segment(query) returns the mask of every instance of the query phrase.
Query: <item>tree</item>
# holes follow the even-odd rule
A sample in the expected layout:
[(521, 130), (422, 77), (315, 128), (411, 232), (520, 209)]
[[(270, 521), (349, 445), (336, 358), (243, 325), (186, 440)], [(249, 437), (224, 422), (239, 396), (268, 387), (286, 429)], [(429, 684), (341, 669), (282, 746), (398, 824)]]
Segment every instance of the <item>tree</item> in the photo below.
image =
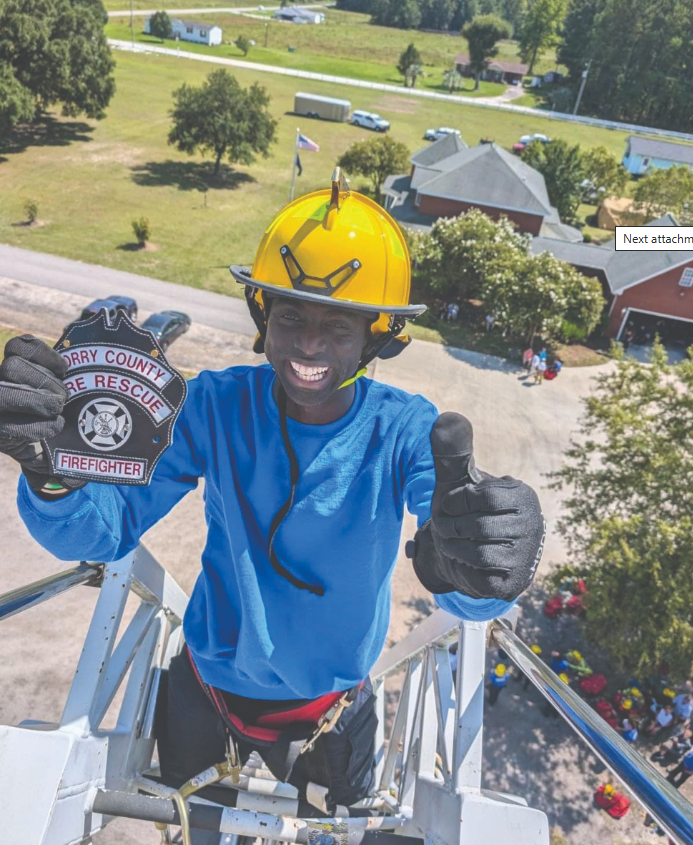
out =
[(416, 79), (422, 72), (422, 58), (420, 53), (413, 43), (410, 43), (406, 49), (400, 55), (397, 67), (398, 72), (404, 77), (405, 83), (405, 87), (415, 87)]
[(233, 44), (242, 52), (243, 56), (247, 56), (251, 45), (249, 40), (242, 35), (239, 35)]
[(589, 180), (594, 191), (602, 198), (613, 195), (620, 196), (624, 193), (629, 177), (628, 171), (605, 147), (599, 146), (588, 150), (581, 155), (582, 167), (585, 178)]
[(688, 70), (693, 64), (693, 21), (689, 0), (572, 0), (571, 11), (565, 19), (565, 44), (559, 52), (559, 59), (569, 67), (571, 85), (576, 89), (587, 62), (592, 59), (582, 101), (587, 112), (612, 119), (686, 131), (690, 129), (690, 115), (693, 110), (693, 97)]
[(17, 124), (32, 122), (35, 116), (35, 100), (30, 90), (24, 86), (17, 80), (8, 64), (0, 64), (0, 138), (5, 135)]
[(448, 30), (452, 21), (455, 9), (453, 0), (424, 0), (421, 8), (422, 16), (420, 24), (421, 28), (442, 31)]
[(574, 573), (585, 578), (588, 586), (585, 630), (590, 640), (599, 645), (622, 671), (644, 678), (666, 661), (673, 682), (693, 674), (693, 449), (693, 359), (669, 367), (663, 347), (655, 342), (650, 366), (643, 366), (631, 358), (617, 360), (616, 369), (597, 376), (595, 389), (587, 401), (579, 435), (568, 449), (562, 469), (553, 476), (553, 489), (566, 490), (565, 515), (557, 525), (567, 542)]
[(557, 259), (548, 251), (535, 256), (525, 255), (513, 267), (511, 274), (505, 270), (485, 274), (479, 296), (487, 311), (495, 314), (498, 321), (509, 327), (512, 335), (525, 337), (530, 344), (538, 333), (545, 338), (559, 338), (566, 321), (581, 328), (587, 336), (595, 328), (603, 310), (605, 303), (598, 280), (585, 277), (570, 265)]
[(161, 10), (154, 13), (149, 20), (149, 31), (152, 36), (159, 38), (162, 42), (166, 39), (172, 38), (172, 25), (170, 17), (166, 11)]
[[(102, 118), (115, 90), (113, 75), (114, 62), (103, 29), (108, 17), (100, 0), (4, 0), (0, 5), (0, 119), (5, 131), (16, 123), (29, 119), (28, 99), (34, 104), (32, 118), (56, 103), (62, 103), (62, 114), (72, 117), (82, 113), (91, 118)], [(4, 99), (9, 94), (9, 102)]]
[(456, 68), (452, 68), (443, 73), (443, 83), (448, 89), (451, 94), (463, 81), (463, 78)]
[(411, 243), (412, 258), (415, 263), (417, 285), (430, 294), (446, 299), (459, 297), (470, 298), (478, 297), (486, 280), (492, 278), (507, 280), (511, 279), (527, 258), (529, 238), (517, 233), (506, 217), (496, 222), (478, 209), (472, 209), (456, 218), (441, 218), (435, 221), (430, 232), (416, 234)]
[(140, 247), (144, 247), (151, 236), (151, 231), (149, 219), (143, 216), (138, 219), (133, 220), (131, 225), (136, 239)]
[(526, 13), (519, 36), (521, 60), (529, 64), (528, 73), (532, 75), (536, 60), (549, 48), (555, 45), (558, 41), (558, 31), (566, 12), (565, 0), (535, 0)]
[(36, 201), (29, 199), (24, 204), (24, 209), (28, 223), (30, 224), (34, 223), (37, 219), (39, 210), (38, 205)]
[(639, 213), (645, 215), (648, 221), (655, 219), (668, 212), (673, 213), (682, 225), (693, 225), (693, 174), (686, 166), (676, 166), (668, 169), (654, 169), (640, 180), (634, 192), (634, 210)]
[(370, 180), (376, 200), (380, 201), (382, 184), (389, 175), (408, 170), (410, 166), (409, 159), (410, 153), (405, 144), (396, 141), (387, 135), (370, 140), (354, 142), (340, 158), (337, 163), (347, 174), (356, 174), (364, 176)]
[(488, 60), (498, 54), (497, 41), (511, 37), (512, 31), (510, 25), (495, 15), (480, 15), (464, 25), (462, 32), (463, 37), (468, 41), (470, 64), (475, 80), (474, 90), (478, 90), (481, 75), (487, 66)]
[(170, 113), (173, 121), (173, 126), (169, 133), (168, 143), (176, 146), (180, 151), (192, 154), (198, 149), (204, 154), (212, 154), (215, 158), (213, 177), (218, 174), (222, 158), (226, 157), (231, 164), (238, 163), (249, 165), (255, 161), (256, 153), (268, 158), (271, 144), (276, 141), (276, 122), (267, 109), (270, 99), (265, 88), (256, 83), (244, 89), (228, 71), (221, 69), (211, 73), (199, 88), (185, 84), (173, 93), (174, 106)]
[(564, 140), (555, 140), (548, 144), (535, 141), (522, 151), (522, 160), (539, 171), (544, 177), (550, 202), (556, 207), (563, 222), (571, 224), (576, 222), (578, 208), (582, 198), (582, 183), (585, 178), (582, 163), (581, 151), (579, 145), (570, 146)]

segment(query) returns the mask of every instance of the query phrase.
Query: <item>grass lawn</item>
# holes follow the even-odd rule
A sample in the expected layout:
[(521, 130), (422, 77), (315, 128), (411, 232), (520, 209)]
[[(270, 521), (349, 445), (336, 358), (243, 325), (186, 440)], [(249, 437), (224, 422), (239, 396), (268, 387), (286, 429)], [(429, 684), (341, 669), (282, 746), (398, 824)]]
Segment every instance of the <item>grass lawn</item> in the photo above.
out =
[[(260, 2), (253, 0), (162, 0), (132, 0), (132, 7), (135, 11), (140, 10), (165, 9), (170, 10), (190, 8), (238, 8), (249, 8), (260, 5), (274, 9), (280, 6), (279, 0), (264, 0)], [(130, 11), (130, 0), (103, 0), (106, 11)]]
[[(271, 157), (246, 168), (225, 169), (222, 182), (209, 184), (209, 164), (199, 156), (189, 157), (166, 145), (172, 91), (184, 82), (198, 85), (213, 68), (204, 64), (157, 56), (142, 56), (115, 52), (117, 91), (103, 122), (53, 117), (43, 129), (10, 138), (0, 149), (0, 240), (6, 243), (229, 294), (242, 295), (226, 269), (230, 263), (250, 263), (268, 221), (288, 198), (292, 149), (297, 120), (291, 113), (294, 94), (305, 82), (267, 73), (258, 77), (272, 94), (272, 110), (279, 121), (278, 140)], [(316, 93), (350, 98), (355, 106), (380, 112), (393, 123), (392, 136), (406, 143), (412, 152), (426, 144), (421, 139), (426, 127), (456, 123), (471, 146), (486, 136), (508, 148), (520, 134), (538, 131), (590, 145), (603, 144), (620, 155), (626, 134), (499, 112), (416, 99), (410, 97), (312, 82), (308, 89)], [(299, 194), (325, 187), (337, 157), (355, 140), (374, 137), (370, 132), (348, 125), (302, 119), (301, 129), (321, 146), (321, 153), (302, 155), (304, 174), (296, 181)], [(131, 220), (142, 215), (149, 217), (157, 252), (133, 250)], [(29, 199), (37, 201), (42, 228), (15, 225), (24, 219), (23, 205)], [(246, 86), (258, 78), (255, 73), (233, 69), (240, 82)]]
[[(241, 34), (255, 42), (245, 60), (389, 84), (403, 85), (402, 77), (395, 71), (399, 56), (409, 43), (413, 42), (421, 52), (426, 76), (418, 81), (418, 87), (448, 93), (442, 82), (442, 73), (453, 66), (455, 56), (467, 51), (467, 41), (460, 36), (413, 31), (370, 25), (370, 16), (327, 9), (325, 24), (299, 26), (289, 23), (215, 12), (212, 20), (223, 29), (224, 44), (216, 47), (180, 42), (180, 51), (199, 52), (232, 58), (243, 58), (241, 52), (231, 44)], [(456, 93), (471, 96), (498, 96), (504, 92), (506, 85), (482, 81), (478, 91), (473, 91), (473, 80), (466, 79)], [(105, 29), (109, 37), (127, 40), (131, 38), (129, 20), (125, 18), (113, 19)], [(516, 41), (503, 41), (499, 46), (499, 58), (518, 62)], [(161, 44), (143, 33), (145, 19), (135, 17), (135, 36), (138, 41)], [(546, 56), (547, 69), (554, 66), (553, 56)], [(291, 46), (296, 52), (287, 52)]]

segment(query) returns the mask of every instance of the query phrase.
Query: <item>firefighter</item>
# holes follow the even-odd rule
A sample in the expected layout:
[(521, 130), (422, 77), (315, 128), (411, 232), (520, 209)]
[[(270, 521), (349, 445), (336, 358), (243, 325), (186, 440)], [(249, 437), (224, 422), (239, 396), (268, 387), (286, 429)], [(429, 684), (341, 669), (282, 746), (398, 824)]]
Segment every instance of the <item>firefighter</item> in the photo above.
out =
[(309, 781), (327, 787), (326, 810), (360, 801), (373, 786), (376, 717), (369, 673), (385, 643), (390, 611), (391, 579), (397, 556), (405, 506), (419, 521), (410, 551), (417, 576), (441, 607), (465, 620), (489, 620), (504, 612), (531, 582), (540, 558), (546, 528), (536, 493), (521, 481), (479, 472), (472, 457), (471, 426), (462, 416), (439, 413), (427, 399), (366, 378), (366, 367), (378, 356), (391, 357), (406, 348), (405, 322), (426, 310), (410, 303), (410, 262), (406, 243), (395, 221), (370, 198), (354, 193), (337, 172), (330, 187), (293, 201), (268, 225), (251, 268), (231, 266), (232, 276), (241, 284), (258, 331), (255, 347), (270, 363), (202, 373), (192, 381), (169, 448), (158, 463), (148, 486), (110, 485), (51, 477), (40, 442), (62, 429), (64, 359), (39, 340), (27, 336), (9, 341), (0, 370), (0, 450), (17, 459), (23, 470), (18, 489), (19, 511), (33, 537), (59, 559), (113, 561), (136, 548), (142, 535), (204, 478), (208, 535), (201, 568), (184, 619), (185, 648), (171, 662), (158, 742), (162, 778), (175, 788), (224, 758), (231, 743), (244, 759), (256, 749), (276, 776), (297, 786), (303, 796)]

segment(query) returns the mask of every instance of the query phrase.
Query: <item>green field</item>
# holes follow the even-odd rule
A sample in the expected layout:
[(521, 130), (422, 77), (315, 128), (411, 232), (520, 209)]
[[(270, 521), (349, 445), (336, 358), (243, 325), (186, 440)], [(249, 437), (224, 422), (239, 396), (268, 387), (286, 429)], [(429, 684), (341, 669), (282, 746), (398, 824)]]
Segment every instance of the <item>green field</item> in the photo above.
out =
[[(300, 25), (229, 14), (214, 13), (213, 22), (222, 27), (224, 44), (216, 47), (180, 42), (180, 50), (205, 53), (232, 58), (243, 58), (241, 52), (231, 44), (240, 34), (256, 42), (245, 60), (388, 84), (403, 85), (402, 77), (395, 71), (399, 56), (409, 43), (414, 43), (422, 54), (425, 76), (416, 83), (419, 88), (448, 92), (442, 81), (442, 72), (453, 67), (455, 56), (467, 52), (467, 42), (461, 36), (403, 30), (370, 25), (367, 15), (326, 10), (326, 23), (319, 25)], [(473, 91), (473, 80), (465, 78), (463, 86), (455, 92), (471, 96), (496, 96), (502, 94), (507, 86), (483, 81), (478, 91)], [(111, 21), (106, 28), (108, 37), (126, 40), (132, 38), (128, 18), (118, 18)], [(511, 61), (519, 61), (516, 42), (506, 41), (499, 44), (499, 58)], [(143, 33), (145, 19), (134, 17), (135, 40), (161, 44)], [(554, 56), (548, 54), (539, 65), (540, 72), (554, 67)], [(212, 22), (212, 14), (194, 17)]]
[[(351, 125), (297, 119), (291, 113), (295, 91), (306, 87), (314, 93), (349, 98), (355, 107), (378, 111), (392, 122), (392, 136), (406, 143), (412, 152), (425, 145), (421, 138), (427, 127), (450, 124), (460, 127), (467, 144), (474, 145), (485, 136), (508, 148), (523, 133), (542, 132), (587, 146), (602, 144), (620, 157), (627, 134), (466, 106), (422, 100), (416, 97), (295, 80), (278, 75), (233, 70), (244, 86), (259, 79), (272, 95), (272, 110), (279, 121), (278, 140), (269, 159), (260, 159), (254, 166), (226, 170), (222, 184), (208, 184), (208, 165), (199, 157), (187, 157), (166, 144), (172, 91), (183, 83), (200, 84), (213, 66), (166, 57), (133, 55), (115, 51), (117, 92), (103, 122), (53, 118), (46, 133), (19, 135), (0, 147), (0, 241), (14, 245), (235, 295), (241, 293), (228, 274), (227, 264), (251, 262), (256, 246), (270, 218), (288, 199), (293, 142), (297, 126), (321, 146), (321, 153), (302, 153), (303, 176), (296, 181), (300, 194), (326, 186), (336, 159), (355, 140), (374, 136)], [(134, 251), (131, 221), (141, 215), (149, 216), (156, 252)], [(31, 198), (38, 203), (41, 226), (33, 229), (22, 225), (24, 203)]]
[[(190, 8), (212, 8), (216, 7), (223, 8), (249, 8), (263, 4), (267, 8), (279, 8), (279, 0), (265, 0), (262, 4), (254, 0), (191, 0), (166, 0), (162, 3), (151, 0), (132, 0), (132, 10), (149, 10), (159, 8), (170, 10)], [(130, 7), (130, 0), (103, 0), (106, 11), (128, 11)]]

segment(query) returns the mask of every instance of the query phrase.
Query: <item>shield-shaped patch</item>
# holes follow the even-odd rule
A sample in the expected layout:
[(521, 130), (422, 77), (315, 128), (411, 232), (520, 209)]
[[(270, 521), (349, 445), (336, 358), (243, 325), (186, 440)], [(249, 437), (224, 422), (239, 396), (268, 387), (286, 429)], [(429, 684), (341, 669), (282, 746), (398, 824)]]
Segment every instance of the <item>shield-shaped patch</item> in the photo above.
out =
[(172, 441), (174, 425), (187, 394), (186, 380), (167, 362), (160, 346), (151, 333), (136, 327), (124, 313), (119, 314), (113, 325), (109, 324), (106, 311), (102, 310), (91, 319), (77, 323), (65, 333), (54, 347), (69, 364), (64, 380), (69, 396), (64, 408), (65, 426), (60, 434), (44, 443), (53, 474), (58, 477), (73, 477), (106, 483), (147, 485), (158, 461)]

